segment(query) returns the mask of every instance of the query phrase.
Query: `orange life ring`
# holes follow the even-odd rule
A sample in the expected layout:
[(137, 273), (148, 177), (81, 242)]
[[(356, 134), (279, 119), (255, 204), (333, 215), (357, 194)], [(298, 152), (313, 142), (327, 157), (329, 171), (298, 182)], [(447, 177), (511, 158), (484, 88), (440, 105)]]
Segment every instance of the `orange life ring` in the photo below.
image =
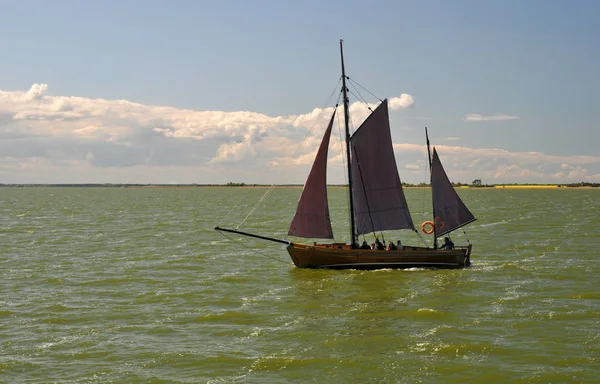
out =
[(445, 227), (445, 223), (443, 219), (438, 216), (439, 217), (435, 217), (434, 221), (435, 225), (438, 229), (439, 230), (443, 230)]
[[(426, 234), (431, 234), (434, 232), (435, 226), (433, 222), (431, 221), (426, 221), (422, 223), (421, 228), (422, 232)], [(429, 226), (430, 228), (428, 231), (425, 226)]]

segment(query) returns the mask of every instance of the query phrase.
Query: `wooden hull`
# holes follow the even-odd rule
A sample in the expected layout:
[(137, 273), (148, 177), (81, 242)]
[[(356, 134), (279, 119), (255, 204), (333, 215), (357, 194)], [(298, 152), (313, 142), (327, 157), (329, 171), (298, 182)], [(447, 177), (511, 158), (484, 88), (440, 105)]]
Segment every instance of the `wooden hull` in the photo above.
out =
[(316, 244), (312, 245), (296, 244), (290, 244), (287, 249), (295, 265), (301, 268), (355, 269), (365, 269), (369, 270), (391, 268), (462, 268), (470, 265), (471, 244), (465, 247), (457, 247), (452, 250), (435, 250), (430, 248), (414, 247), (406, 247), (402, 250), (387, 250), (353, 249), (348, 244)]

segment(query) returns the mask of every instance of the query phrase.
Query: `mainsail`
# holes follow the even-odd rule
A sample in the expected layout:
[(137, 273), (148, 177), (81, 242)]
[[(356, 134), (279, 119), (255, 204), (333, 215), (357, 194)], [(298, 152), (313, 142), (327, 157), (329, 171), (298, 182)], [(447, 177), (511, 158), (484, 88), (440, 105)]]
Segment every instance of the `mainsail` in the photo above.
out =
[(476, 220), (472, 213), (468, 209), (462, 201), (451, 184), (446, 174), (436, 151), (434, 147), (433, 151), (431, 167), (431, 183), (433, 199), (433, 206), (435, 221), (435, 232), (436, 238), (463, 226)]
[(385, 230), (404, 229), (414, 229), (413, 222), (406, 202), (397, 168), (390, 131), (387, 98), (371, 114), (356, 131), (351, 138), (351, 166), (353, 181), (354, 214), (356, 221), (356, 235)]
[(295, 215), (291, 223), (288, 233), (289, 235), (307, 238), (320, 238), (333, 239), (333, 233), (330, 220), (327, 195), (326, 173), (329, 141), (335, 115), (334, 111), (319, 148), (309, 175), (302, 192)]

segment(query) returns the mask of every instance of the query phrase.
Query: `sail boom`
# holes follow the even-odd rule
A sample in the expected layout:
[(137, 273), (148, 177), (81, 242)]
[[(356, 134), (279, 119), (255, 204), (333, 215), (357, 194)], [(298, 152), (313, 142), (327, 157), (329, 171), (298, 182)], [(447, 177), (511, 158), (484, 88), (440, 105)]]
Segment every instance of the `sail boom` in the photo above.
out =
[(260, 239), (289, 245), (293, 245), (290, 241), (278, 239), (270, 237), (254, 234), (234, 229), (222, 228), (218, 226), (214, 227), (214, 231), (215, 230), (223, 232), (227, 232), (246, 236)]
[(458, 226), (456, 226), (450, 229), (446, 229), (446, 228), (442, 231), (436, 232), (436, 236), (439, 237), (450, 233), (467, 225), (477, 220), (477, 218), (474, 218)]

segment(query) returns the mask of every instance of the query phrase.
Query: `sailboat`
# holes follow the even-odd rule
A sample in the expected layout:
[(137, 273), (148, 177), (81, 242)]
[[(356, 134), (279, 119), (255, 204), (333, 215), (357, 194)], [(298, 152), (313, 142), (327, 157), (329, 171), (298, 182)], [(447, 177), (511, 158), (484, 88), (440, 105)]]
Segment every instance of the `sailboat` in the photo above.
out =
[[(221, 227), (214, 227), (218, 230), (286, 244), (288, 253), (296, 266), (302, 268), (358, 269), (411, 268), (461, 268), (469, 266), (472, 244), (455, 247), (451, 241), (438, 247), (438, 238), (445, 235), (448, 240), (450, 233), (476, 220), (451, 185), (435, 148), (431, 152), (427, 129), (426, 138), (430, 170), (433, 211), (432, 221), (426, 221), (420, 228), (427, 234), (433, 234), (433, 246), (411, 246), (390, 244), (387, 249), (377, 239), (380, 249), (373, 249), (359, 245), (359, 236), (389, 230), (416, 230), (407, 204), (398, 172), (391, 137), (387, 99), (380, 103), (352, 135), (349, 129), (349, 103), (343, 54), (343, 43), (340, 39), (347, 172), (349, 192), (350, 243), (323, 243), (303, 244)], [(336, 111), (334, 110), (318, 150), (298, 203), (297, 209), (289, 227), (288, 236), (317, 239), (334, 239), (328, 207), (326, 173), (329, 141)]]

